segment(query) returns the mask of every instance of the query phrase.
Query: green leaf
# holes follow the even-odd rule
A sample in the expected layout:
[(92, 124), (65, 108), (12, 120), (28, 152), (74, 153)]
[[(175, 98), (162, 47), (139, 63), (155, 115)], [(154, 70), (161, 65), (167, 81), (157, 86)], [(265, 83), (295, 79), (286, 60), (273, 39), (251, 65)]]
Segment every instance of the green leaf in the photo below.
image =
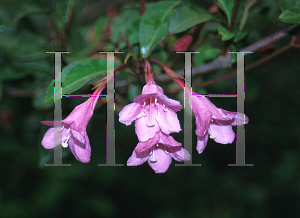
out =
[(142, 57), (148, 57), (153, 50), (157, 45), (168, 33), (169, 22), (172, 11), (173, 13), (173, 8), (181, 3), (180, 1), (162, 1), (149, 6), (147, 9), (141, 20), (139, 28), (139, 41), (141, 49), (141, 53)]
[(229, 24), (231, 19), (233, 7), (234, 5), (234, 0), (218, 0), (218, 4), (219, 6), (226, 15), (228, 20), (228, 26)]
[(169, 29), (170, 33), (174, 34), (182, 32), (197, 24), (205, 22), (212, 19), (213, 17), (212, 15), (205, 10), (195, 5), (188, 2), (184, 2), (177, 8), (175, 10), (174, 14), (171, 16)]
[(300, 23), (300, 4), (297, 5), (290, 9), (285, 10), (284, 12), (280, 14), (279, 19), (283, 22), (295, 24), (296, 23)]
[(300, 0), (280, 0), (279, 3), (280, 8), (282, 12), (288, 9), (290, 9), (294, 7), (295, 5), (300, 4)]
[(45, 13), (50, 12), (50, 9), (45, 8), (45, 6), (39, 5), (36, 3), (39, 1), (34, 2), (30, 1), (20, 1), (20, 2), (18, 6), (18, 11), (16, 16), (15, 21), (16, 22), (23, 18), (24, 17), (34, 14), (41, 14)]
[(205, 44), (201, 46), (196, 50), (201, 53), (199, 53), (195, 54), (194, 57), (193, 61), (195, 66), (197, 66), (201, 65), (206, 61), (212, 60), (217, 57), (220, 53), (221, 52), (220, 49), (214, 48), (209, 44)]
[[(104, 59), (82, 59), (84, 60), (77, 61), (70, 64), (62, 70), (62, 94), (70, 94), (80, 88), (85, 84), (94, 79), (99, 77), (103, 77), (107, 75), (107, 61)], [(46, 95), (45, 103), (49, 102), (54, 100), (54, 81), (52, 80), (48, 87)]]
[(136, 96), (140, 95), (142, 91), (142, 87), (139, 85), (131, 83), (128, 88), (128, 93), (127, 91), (128, 100), (132, 102), (134, 101), (132, 100), (134, 100)]
[(235, 43), (239, 42), (241, 40), (247, 36), (248, 32), (244, 31), (237, 31), (239, 32), (235, 33), (234, 42)]
[(218, 30), (218, 34), (222, 36), (221, 40), (224, 41), (230, 40), (230, 39), (234, 37), (234, 33), (229, 32), (226, 28), (222, 27), (221, 26)]
[(120, 50), (126, 46), (124, 39), (128, 40), (130, 44), (134, 44), (138, 43), (138, 31), (139, 27), (140, 19), (139, 13), (135, 10), (129, 9), (130, 10), (126, 10), (120, 14), (117, 18), (114, 19), (112, 27), (112, 34), (111, 39), (114, 43), (118, 42)]

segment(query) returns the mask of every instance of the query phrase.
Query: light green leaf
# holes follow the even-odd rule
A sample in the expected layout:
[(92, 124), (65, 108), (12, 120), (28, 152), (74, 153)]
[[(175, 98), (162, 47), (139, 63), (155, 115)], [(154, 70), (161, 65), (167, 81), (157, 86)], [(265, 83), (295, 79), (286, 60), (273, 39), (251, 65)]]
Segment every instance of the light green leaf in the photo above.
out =
[(226, 15), (228, 20), (228, 26), (229, 24), (231, 19), (233, 7), (234, 5), (234, 0), (218, 0), (218, 4), (219, 6)]
[(172, 16), (171, 16), (169, 29), (170, 33), (174, 34), (182, 32), (197, 24), (205, 22), (212, 19), (213, 17), (210, 13), (194, 4), (192, 4), (188, 2), (183, 2), (179, 7), (175, 9), (175, 11)]
[[(94, 79), (99, 77), (103, 77), (107, 75), (107, 61), (103, 59), (82, 59), (84, 60), (77, 61), (72, 63), (66, 67), (62, 70), (62, 94), (70, 94), (75, 91), (82, 87), (85, 84)], [(54, 100), (54, 81), (52, 80), (48, 87), (46, 95), (45, 103), (49, 102)]]
[(226, 28), (222, 27), (221, 26), (218, 30), (218, 34), (222, 36), (221, 40), (224, 41), (226, 41), (232, 39), (234, 37), (234, 33), (229, 32)]
[(126, 46), (124, 39), (128, 40), (130, 44), (134, 44), (138, 43), (138, 31), (139, 27), (140, 19), (139, 13), (135, 10), (129, 9), (130, 10), (126, 10), (120, 14), (117, 18), (114, 19), (112, 27), (112, 34), (111, 39), (114, 43), (118, 42), (120, 50)]
[(282, 12), (288, 9), (290, 9), (294, 7), (295, 5), (300, 4), (300, 0), (280, 0), (279, 3), (280, 8)]
[(295, 24), (296, 23), (300, 23), (300, 4), (297, 5), (290, 9), (285, 10), (284, 12), (280, 14), (279, 19), (283, 22)]
[(139, 41), (141, 49), (141, 53), (142, 57), (148, 57), (153, 50), (157, 45), (168, 33), (169, 22), (172, 11), (173, 13), (173, 8), (181, 3), (180, 1), (162, 1), (149, 6), (147, 9), (141, 20), (139, 28)]

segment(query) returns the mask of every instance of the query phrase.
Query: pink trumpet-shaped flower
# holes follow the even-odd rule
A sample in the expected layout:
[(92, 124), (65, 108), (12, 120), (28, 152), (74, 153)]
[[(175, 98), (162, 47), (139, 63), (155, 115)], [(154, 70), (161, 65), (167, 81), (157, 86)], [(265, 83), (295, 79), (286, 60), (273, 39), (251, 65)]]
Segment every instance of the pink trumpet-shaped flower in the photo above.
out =
[(232, 126), (247, 124), (249, 120), (247, 116), (241, 113), (237, 112), (232, 112), (228, 111), (218, 108), (205, 97), (195, 93), (193, 93), (192, 96), (189, 96), (190, 100), (190, 104), (192, 104), (192, 111), (196, 119), (197, 150), (198, 154), (202, 153), (206, 146), (208, 139), (208, 135), (210, 135), (210, 138), (214, 139), (215, 142), (223, 144), (228, 144), (234, 142), (235, 134), (232, 129)]
[[(119, 114), (119, 121), (124, 124), (129, 125), (135, 120), (135, 130), (139, 140), (139, 142), (127, 163), (128, 166), (135, 166), (144, 163), (147, 159), (149, 164), (156, 173), (165, 173), (171, 163), (172, 157), (178, 161), (189, 160), (190, 158), (189, 152), (180, 147), (181, 143), (175, 141), (173, 137), (168, 134), (181, 131), (180, 124), (175, 112), (180, 110), (182, 107), (179, 101), (173, 100), (165, 96), (161, 87), (157, 86), (153, 80), (151, 71), (150, 64), (146, 63), (145, 71), (147, 72), (147, 84), (143, 87), (142, 94), (138, 96), (134, 99), (134, 102), (124, 107)], [(154, 156), (157, 152), (156, 158), (150, 158), (150, 154)]]
[[(96, 90), (93, 94), (88, 100), (81, 104), (75, 107), (73, 111), (69, 115), (67, 118), (61, 121), (62, 127), (61, 131), (62, 135), (62, 147), (68, 147), (69, 145), (71, 151), (77, 160), (83, 163), (90, 162), (91, 150), (89, 139), (86, 130), (86, 128), (93, 114), (94, 109), (98, 100), (99, 96), (105, 86), (96, 89)], [(42, 124), (52, 126), (50, 129), (48, 129), (43, 138), (41, 143), (45, 149), (51, 149), (55, 147), (60, 144), (55, 144), (54, 135), (54, 121), (41, 121)]]

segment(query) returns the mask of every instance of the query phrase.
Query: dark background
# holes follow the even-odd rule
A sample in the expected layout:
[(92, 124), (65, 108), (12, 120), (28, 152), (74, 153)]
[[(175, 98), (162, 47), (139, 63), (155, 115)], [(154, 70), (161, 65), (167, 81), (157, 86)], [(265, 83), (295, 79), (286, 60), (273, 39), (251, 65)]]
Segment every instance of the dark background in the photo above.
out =
[[(180, 217), (296, 217), (300, 216), (299, 149), (299, 110), (300, 106), (299, 93), (299, 61), (300, 53), (299, 49), (291, 49), (266, 63), (246, 72), (245, 77), (246, 92), (245, 113), (251, 121), (245, 126), (246, 140), (246, 163), (255, 165), (251, 167), (228, 167), (235, 162), (235, 143), (227, 145), (217, 144), (211, 139), (202, 155), (198, 155), (196, 149), (196, 137), (193, 133), (193, 163), (201, 164), (201, 167), (176, 167), (174, 159), (166, 174), (156, 174), (146, 163), (136, 167), (127, 167), (126, 163), (138, 141), (134, 131), (134, 124), (128, 127), (118, 122), (118, 110), (115, 114), (116, 154), (116, 163), (125, 165), (121, 167), (97, 167), (105, 162), (105, 152), (106, 104), (99, 103), (89, 124), (87, 130), (92, 148), (91, 162), (85, 165), (79, 162), (67, 151), (63, 163), (70, 163), (72, 167), (43, 167), (46, 162), (51, 163), (51, 152), (44, 149), (40, 143), (43, 136), (48, 127), (41, 125), (40, 120), (53, 120), (53, 105), (43, 105), (43, 93), (53, 77), (54, 61), (50, 54), (45, 57), (46, 64), (40, 66), (34, 61), (31, 66), (30, 54), (40, 52), (36, 47), (37, 42), (18, 38), (22, 33), (29, 31), (46, 36), (46, 30), (37, 31), (38, 27), (33, 25), (32, 19), (38, 19), (38, 15), (30, 15), (19, 20), (12, 31), (15, 37), (5, 42), (10, 50), (18, 49), (29, 61), (14, 62), (13, 69), (8, 72), (7, 67), (16, 55), (1, 43), (0, 52), (1, 62), (0, 139), (0, 217), (153, 217), (157, 218)], [(260, 10), (261, 15), (266, 20), (253, 24), (253, 42), (287, 26), (277, 19), (280, 13), (278, 2), (268, 0), (263, 4), (258, 4), (255, 10)], [(236, 89), (236, 76), (203, 89), (208, 93), (234, 93)], [(17, 1), (4, 1), (0, 10), (2, 22), (6, 19), (14, 19), (21, 3)], [(73, 108), (85, 99), (79, 98), (62, 98), (63, 117), (67, 116)], [(212, 102), (226, 110), (236, 111), (235, 98), (212, 98)], [(223, 75), (227, 70), (222, 70), (202, 76), (203, 81)], [(246, 57), (246, 64), (269, 54), (265, 53), (256, 53)], [(93, 19), (94, 9), (89, 18), (79, 20), (82, 26), (89, 26)], [(276, 49), (287, 43), (291, 37), (272, 44)], [(97, 16), (103, 14), (108, 6), (102, 5), (99, 9)], [(183, 132), (173, 135), (177, 140), (183, 142)], [(86, 86), (78, 92), (88, 93), (92, 86)], [(183, 111), (178, 114), (183, 129)], [(120, 92), (126, 103), (130, 103), (125, 93)], [(58, 3), (43, 1), (44, 4), (59, 6)], [(82, 5), (95, 3), (92, 1), (80, 1)], [(49, 45), (48, 50), (42, 47), (41, 51), (48, 51), (54, 48)], [(212, 1), (206, 1), (203, 6), (210, 5)], [(119, 7), (119, 1), (110, 3)], [(174, 93), (170, 98), (178, 98)], [(5, 25), (7, 31), (11, 26)], [(245, 45), (250, 44), (251, 39)]]

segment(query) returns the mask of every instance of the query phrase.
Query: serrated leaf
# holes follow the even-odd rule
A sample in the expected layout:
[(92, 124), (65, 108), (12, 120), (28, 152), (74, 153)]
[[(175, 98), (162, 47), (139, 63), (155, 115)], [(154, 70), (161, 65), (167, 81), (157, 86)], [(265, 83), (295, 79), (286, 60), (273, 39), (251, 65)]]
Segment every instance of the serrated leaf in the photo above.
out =
[(162, 39), (168, 34), (168, 30), (171, 13), (173, 12), (173, 8), (181, 3), (180, 1), (162, 1), (149, 6), (147, 9), (141, 20), (139, 27), (139, 41), (141, 49), (141, 53), (142, 57), (148, 57), (153, 50)]
[(130, 10), (126, 10), (120, 14), (117, 18), (114, 19), (112, 27), (112, 34), (111, 39), (114, 43), (118, 42), (120, 50), (126, 46), (124, 39), (128, 40), (130, 44), (134, 44), (138, 43), (138, 33), (140, 20), (140, 16), (136, 10), (128, 9)]
[(219, 6), (226, 15), (228, 20), (228, 26), (229, 24), (231, 19), (233, 7), (234, 5), (234, 0), (218, 0), (218, 4)]
[(224, 41), (226, 41), (232, 39), (234, 37), (234, 33), (229, 32), (226, 28), (222, 27), (221, 26), (218, 30), (218, 34), (222, 36), (221, 40)]
[(280, 8), (283, 13), (285, 10), (293, 8), (295, 5), (300, 4), (300, 0), (280, 0), (279, 3)]
[(171, 16), (169, 29), (170, 33), (174, 34), (182, 32), (197, 24), (205, 22), (212, 19), (213, 17), (212, 15), (205, 10), (195, 5), (188, 2), (183, 2), (179, 7), (175, 9), (175, 11), (172, 16)]
[[(104, 59), (83, 59), (70, 64), (62, 70), (62, 94), (70, 94), (80, 88), (85, 84), (94, 79), (99, 77), (103, 77), (107, 75), (107, 61)], [(44, 103), (54, 100), (54, 81), (52, 80), (47, 89), (46, 98)]]
[(280, 14), (279, 18), (282, 22), (291, 23), (293, 24), (300, 23), (300, 4), (297, 5), (290, 9), (285, 10), (284, 12)]

